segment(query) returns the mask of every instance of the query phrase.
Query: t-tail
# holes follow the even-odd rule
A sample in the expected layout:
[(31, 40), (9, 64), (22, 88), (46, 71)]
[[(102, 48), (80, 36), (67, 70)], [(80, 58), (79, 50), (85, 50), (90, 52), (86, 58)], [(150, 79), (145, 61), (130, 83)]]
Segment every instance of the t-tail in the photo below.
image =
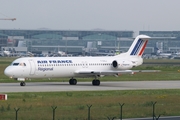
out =
[(146, 35), (138, 35), (133, 42), (127, 53), (128, 55), (133, 56), (140, 56), (140, 58), (143, 54), (149, 39), (150, 39), (150, 37)]

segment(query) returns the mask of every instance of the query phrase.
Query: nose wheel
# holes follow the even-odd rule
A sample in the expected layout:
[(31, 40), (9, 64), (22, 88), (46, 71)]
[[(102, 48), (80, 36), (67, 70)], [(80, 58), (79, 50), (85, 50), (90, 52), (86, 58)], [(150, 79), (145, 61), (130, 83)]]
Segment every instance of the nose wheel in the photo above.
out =
[(25, 82), (21, 82), (20, 85), (21, 86), (25, 86), (27, 84)]

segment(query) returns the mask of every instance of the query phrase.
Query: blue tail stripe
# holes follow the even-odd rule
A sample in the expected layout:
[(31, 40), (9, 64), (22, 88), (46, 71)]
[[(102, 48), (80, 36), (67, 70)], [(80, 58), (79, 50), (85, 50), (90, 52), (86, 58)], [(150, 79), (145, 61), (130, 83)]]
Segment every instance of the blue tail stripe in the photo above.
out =
[(143, 44), (144, 46), (145, 41), (142, 40), (142, 42), (140, 46), (139, 47), (138, 53), (135, 55), (139, 54), (139, 51), (141, 51)]
[(139, 54), (139, 52), (144, 44), (144, 42), (146, 41), (142, 40), (140, 46), (139, 44), (138, 49), (135, 55)]
[(137, 42), (130, 55), (134, 55), (134, 53), (136, 49), (136, 48), (138, 45), (140, 41), (140, 38)]
[(137, 47), (136, 51), (135, 51), (134, 55), (137, 55), (139, 51), (140, 47), (141, 48), (143, 41), (144, 40), (141, 40)]
[(139, 39), (135, 46), (130, 55), (135, 55), (136, 51), (137, 51), (137, 47), (138, 47), (142, 40), (140, 39)]

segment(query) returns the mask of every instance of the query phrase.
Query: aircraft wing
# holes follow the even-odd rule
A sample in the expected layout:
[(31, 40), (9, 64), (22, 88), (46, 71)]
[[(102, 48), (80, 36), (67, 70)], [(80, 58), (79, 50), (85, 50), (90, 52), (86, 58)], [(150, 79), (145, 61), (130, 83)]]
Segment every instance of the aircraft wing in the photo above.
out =
[(76, 74), (80, 74), (95, 75), (107, 75), (122, 74), (129, 74), (127, 73), (132, 74), (140, 72), (160, 72), (160, 70), (121, 70), (115, 71), (111, 70), (103, 71), (98, 70), (100, 71), (96, 70), (79, 70), (75, 71)]
[(161, 70), (131, 70), (136, 73), (137, 72), (161, 72)]

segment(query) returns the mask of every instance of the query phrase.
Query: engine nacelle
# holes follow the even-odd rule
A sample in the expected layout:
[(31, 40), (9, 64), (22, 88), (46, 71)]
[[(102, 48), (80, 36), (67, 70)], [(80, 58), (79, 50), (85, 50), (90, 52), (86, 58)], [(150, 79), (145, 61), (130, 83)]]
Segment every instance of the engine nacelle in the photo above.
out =
[(134, 66), (133, 65), (131, 61), (124, 61), (126, 60), (120, 61), (114, 60), (112, 63), (113, 68), (119, 69), (122, 70), (130, 69)]

